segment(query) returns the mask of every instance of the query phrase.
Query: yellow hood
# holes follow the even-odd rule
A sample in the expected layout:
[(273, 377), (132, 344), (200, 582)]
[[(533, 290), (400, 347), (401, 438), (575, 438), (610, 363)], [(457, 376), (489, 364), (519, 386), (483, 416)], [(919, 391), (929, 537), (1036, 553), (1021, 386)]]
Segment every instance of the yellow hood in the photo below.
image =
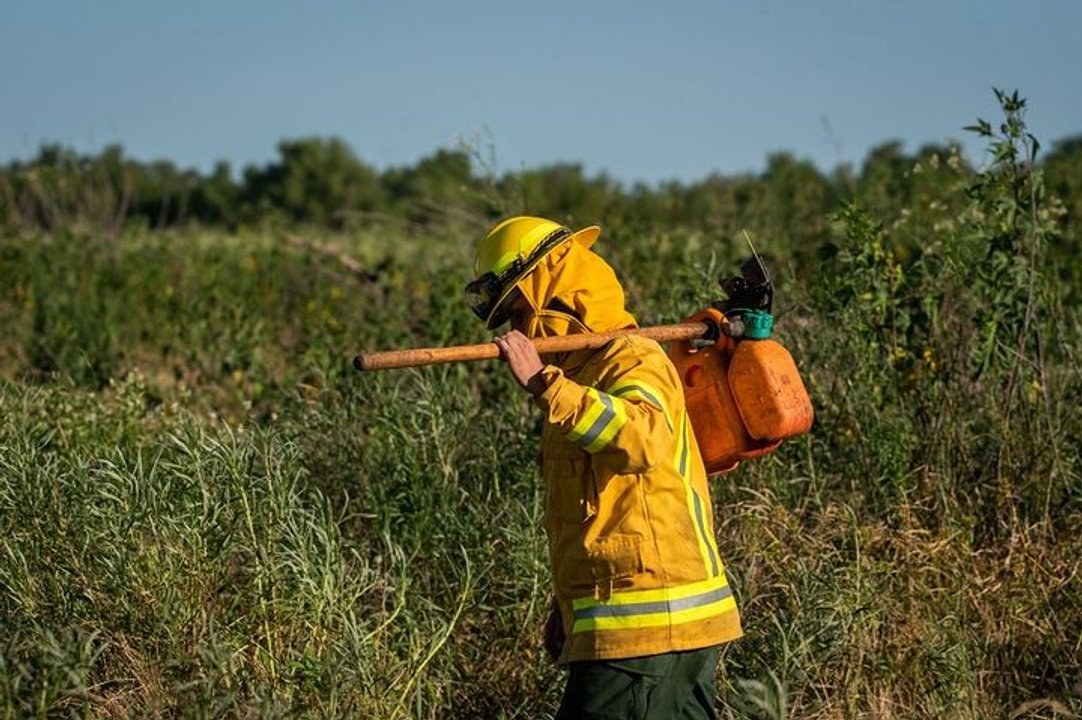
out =
[[(601, 332), (638, 326), (635, 318), (624, 309), (625, 294), (613, 270), (601, 257), (578, 243), (565, 243), (542, 260), (537, 267), (518, 283), (518, 287), (537, 315), (530, 324), (530, 335), (564, 335), (579, 332)], [(576, 313), (579, 322), (567, 314), (551, 307), (553, 299), (557, 299)]]

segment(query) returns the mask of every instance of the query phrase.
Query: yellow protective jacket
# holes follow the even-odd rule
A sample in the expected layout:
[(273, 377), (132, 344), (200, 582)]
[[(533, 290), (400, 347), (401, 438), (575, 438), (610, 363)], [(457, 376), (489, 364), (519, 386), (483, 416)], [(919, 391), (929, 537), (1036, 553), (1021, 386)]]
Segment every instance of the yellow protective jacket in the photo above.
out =
[[(567, 638), (559, 662), (632, 657), (706, 647), (732, 640), (742, 635), (738, 612), (715, 541), (707, 477), (685, 408), (681, 383), (671, 362), (656, 341), (630, 336), (615, 340), (599, 350), (584, 350), (564, 356), (542, 370), (548, 387), (536, 400), (545, 414), (540, 461), (546, 492), (545, 527), (549, 542), (555, 593)], [(554, 255), (518, 286), (537, 308), (546, 308), (555, 297), (582, 323), (553, 321), (552, 313), (529, 334), (544, 334), (545, 327), (601, 331), (634, 325), (634, 319), (623, 310), (623, 291), (608, 265), (589, 250), (572, 246)]]

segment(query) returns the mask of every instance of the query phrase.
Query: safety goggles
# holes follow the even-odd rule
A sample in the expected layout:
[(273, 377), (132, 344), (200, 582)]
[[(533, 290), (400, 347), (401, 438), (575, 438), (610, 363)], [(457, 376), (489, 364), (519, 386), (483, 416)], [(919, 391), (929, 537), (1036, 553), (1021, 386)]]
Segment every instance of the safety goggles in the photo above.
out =
[(513, 294), (509, 292), (510, 287), (528, 273), (548, 253), (572, 234), (567, 228), (560, 228), (544, 238), (526, 258), (516, 258), (509, 267), (498, 274), (489, 271), (467, 284), (465, 292), (470, 307), (474, 314), (490, 327), (497, 327), (507, 321)]

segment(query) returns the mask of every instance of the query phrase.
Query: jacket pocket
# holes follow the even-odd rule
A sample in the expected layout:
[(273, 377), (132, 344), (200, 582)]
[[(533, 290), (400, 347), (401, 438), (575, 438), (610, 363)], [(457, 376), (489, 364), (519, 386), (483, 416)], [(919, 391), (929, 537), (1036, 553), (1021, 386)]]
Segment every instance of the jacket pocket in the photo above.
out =
[(542, 474), (546, 490), (546, 514), (548, 522), (554, 526), (567, 522), (584, 523), (597, 514), (597, 493), (592, 474), (588, 457), (581, 453), (577, 455), (546, 455), (542, 462)]
[(645, 571), (642, 550), (643, 537), (639, 535), (616, 533), (599, 538), (588, 545), (581, 545), (581, 530), (564, 527), (566, 541), (556, 555), (554, 572), (558, 589), (572, 597), (606, 597), (613, 591), (629, 586), (631, 579)]

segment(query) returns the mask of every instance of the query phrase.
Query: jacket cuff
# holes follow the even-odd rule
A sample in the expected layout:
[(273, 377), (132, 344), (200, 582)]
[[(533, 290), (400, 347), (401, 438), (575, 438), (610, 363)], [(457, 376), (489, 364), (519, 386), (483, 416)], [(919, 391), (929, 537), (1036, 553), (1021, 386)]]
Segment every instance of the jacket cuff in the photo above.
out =
[(542, 375), (547, 385), (546, 389), (536, 397), (537, 404), (546, 414), (549, 422), (557, 424), (573, 415), (578, 407), (579, 401), (574, 390), (575, 384), (566, 377), (561, 369), (555, 366), (549, 365), (543, 368)]

